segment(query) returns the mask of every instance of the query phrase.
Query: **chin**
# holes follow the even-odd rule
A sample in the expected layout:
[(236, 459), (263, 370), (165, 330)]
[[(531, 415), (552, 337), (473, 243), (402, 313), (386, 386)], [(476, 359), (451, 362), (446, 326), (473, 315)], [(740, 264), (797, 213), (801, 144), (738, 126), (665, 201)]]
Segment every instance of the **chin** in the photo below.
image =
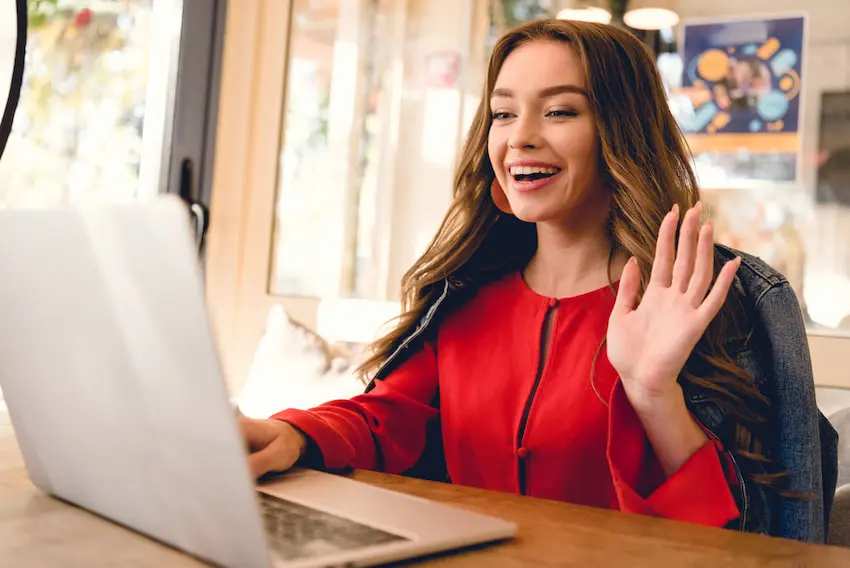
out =
[(529, 223), (537, 223), (551, 221), (560, 218), (555, 212), (545, 209), (533, 207), (515, 207), (517, 208), (512, 207), (514, 216), (521, 221)]

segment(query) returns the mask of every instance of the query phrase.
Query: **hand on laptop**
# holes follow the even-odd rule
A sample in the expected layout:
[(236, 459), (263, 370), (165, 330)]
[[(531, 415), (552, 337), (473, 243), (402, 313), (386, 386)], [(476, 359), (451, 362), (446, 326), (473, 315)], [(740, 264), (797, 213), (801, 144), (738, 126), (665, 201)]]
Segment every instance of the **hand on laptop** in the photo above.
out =
[(292, 467), (303, 454), (307, 446), (307, 438), (298, 430), (285, 422), (270, 419), (260, 420), (240, 416), (239, 420), (241, 428), (249, 450), (249, 464), (252, 473), (256, 479), (267, 473), (284, 471)]

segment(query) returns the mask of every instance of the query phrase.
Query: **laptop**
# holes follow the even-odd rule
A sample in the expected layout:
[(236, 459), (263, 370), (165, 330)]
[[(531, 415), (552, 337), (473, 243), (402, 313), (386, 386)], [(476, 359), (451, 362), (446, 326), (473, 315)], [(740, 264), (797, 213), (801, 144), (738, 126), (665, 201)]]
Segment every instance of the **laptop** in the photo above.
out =
[(41, 490), (211, 563), (227, 567), (373, 565), (510, 538), (517, 532), (513, 523), (394, 492), (319, 471), (299, 469), (281, 475), (275, 482), (258, 486), (250, 476), (236, 411), (229, 400), (206, 315), (200, 271), (187, 208), (177, 197), (163, 196), (144, 203), (77, 208), (0, 212), (0, 383), (30, 479)]

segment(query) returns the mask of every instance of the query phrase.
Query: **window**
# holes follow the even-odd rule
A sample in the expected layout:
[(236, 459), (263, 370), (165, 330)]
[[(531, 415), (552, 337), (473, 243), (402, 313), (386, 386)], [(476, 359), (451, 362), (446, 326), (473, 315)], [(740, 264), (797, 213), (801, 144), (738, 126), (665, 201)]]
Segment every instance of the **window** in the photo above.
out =
[(393, 0), (373, 0), (356, 3), (293, 1), (277, 201), (273, 266), (270, 285), (272, 293), (326, 297), (345, 296), (369, 296), (375, 293), (379, 251), (376, 247), (376, 218), (381, 179), (381, 150), (386, 150), (387, 124), (392, 102), (393, 50), (387, 48), (387, 38), (393, 37)]
[(12, 135), (0, 166), (0, 207), (46, 206), (93, 200), (124, 201), (134, 199), (145, 191), (156, 191), (155, 184), (144, 178), (158, 168), (161, 143), (151, 136), (155, 121), (164, 122), (163, 110), (166, 88), (150, 93), (166, 63), (153, 40), (155, 19), (163, 13), (154, 9), (153, 0), (132, 0), (124, 2), (53, 1), (29, 2), (29, 28), (25, 81)]
[[(475, 31), (478, 14), (487, 12), (487, 1), (437, 2), (430, 0), (294, 0), (290, 2), (262, 1), (238, 13), (230, 12), (228, 29), (238, 29), (242, 35), (227, 37), (233, 49), (223, 64), (233, 78), (223, 80), (221, 125), (217, 165), (219, 197), (213, 207), (207, 277), (208, 292), (218, 325), (231, 387), (237, 390), (248, 371), (272, 306), (283, 305), (291, 317), (315, 329), (321, 304), (340, 306), (340, 315), (360, 312), (336, 301), (398, 303), (400, 277), (429, 244), (450, 203), (454, 168), (463, 135), (469, 95), (465, 90), (466, 74), (478, 72), (468, 64), (471, 46), (482, 52), (486, 31)], [(322, 322), (335, 320), (323, 309)], [(388, 313), (386, 304), (376, 312)]]
[(396, 299), (401, 274), (425, 248), (450, 202), (452, 172), (460, 139), (462, 69), (473, 2), (447, 4), (400, 0), (293, 0), (291, 8), (282, 127), (269, 290), (276, 295)]

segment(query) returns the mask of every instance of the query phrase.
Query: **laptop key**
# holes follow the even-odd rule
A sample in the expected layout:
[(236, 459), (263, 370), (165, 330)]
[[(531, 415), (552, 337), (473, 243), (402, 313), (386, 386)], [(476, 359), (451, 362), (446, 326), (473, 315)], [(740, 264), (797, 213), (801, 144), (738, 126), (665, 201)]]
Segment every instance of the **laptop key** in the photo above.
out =
[(258, 491), (260, 504), (269, 545), (283, 560), (303, 559), (362, 548), (405, 541), (409, 539), (351, 520)]

